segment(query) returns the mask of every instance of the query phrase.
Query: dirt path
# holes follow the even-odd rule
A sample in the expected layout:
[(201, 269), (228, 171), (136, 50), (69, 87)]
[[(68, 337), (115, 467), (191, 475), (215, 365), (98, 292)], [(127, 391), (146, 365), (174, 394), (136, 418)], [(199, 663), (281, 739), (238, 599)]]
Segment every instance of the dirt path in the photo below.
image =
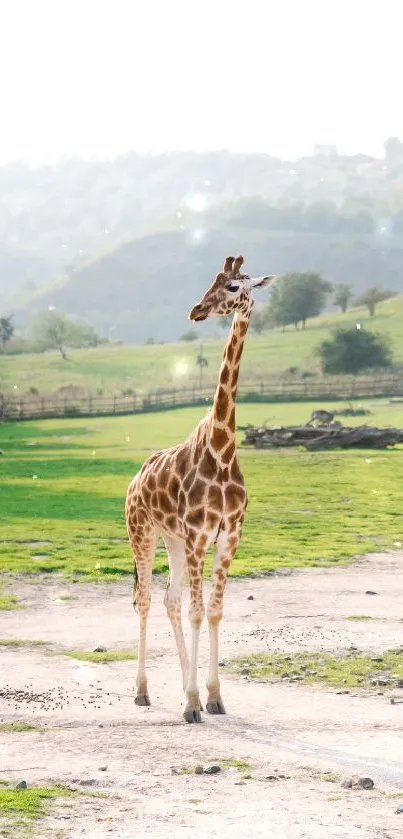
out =
[[(146, 710), (133, 705), (135, 661), (100, 664), (81, 662), (59, 653), (68, 650), (93, 650), (99, 643), (109, 649), (130, 648), (137, 637), (137, 619), (131, 608), (131, 584), (83, 586), (43, 581), (14, 587), (26, 609), (1, 614), (1, 638), (40, 639), (48, 645), (36, 648), (0, 648), (0, 721), (29, 721), (43, 731), (0, 733), (0, 777), (48, 785), (62, 783), (93, 794), (59, 802), (35, 830), (38, 837), (74, 839), (84, 834), (89, 839), (113, 836), (124, 839), (142, 834), (163, 838), (171, 830), (180, 839), (209, 836), (356, 839), (394, 839), (403, 835), (403, 815), (394, 814), (399, 801), (390, 796), (403, 788), (403, 703), (390, 704), (390, 693), (355, 691), (346, 694), (315, 686), (258, 683), (229, 676), (223, 677), (223, 695), (229, 715), (221, 719), (204, 715), (203, 726), (188, 726), (181, 718), (180, 671), (163, 605), (163, 581), (155, 581), (150, 627), (149, 687), (153, 706)], [(364, 558), (353, 567), (295, 572), (289, 576), (230, 582), (226, 595), (226, 614), (222, 630), (221, 658), (254, 651), (343, 650), (355, 645), (361, 650), (381, 650), (403, 643), (402, 573), (403, 555)], [(212, 776), (174, 774), (182, 767), (206, 766), (226, 758), (247, 761), (252, 767), (245, 773), (229, 767)], [(376, 781), (374, 791), (341, 790), (340, 780), (353, 774), (368, 775)], [(201, 657), (201, 686), (207, 671), (207, 633), (204, 627)], [(368, 615), (374, 619), (366, 622), (346, 620), (351, 615)], [(101, 791), (107, 798), (92, 797)]]

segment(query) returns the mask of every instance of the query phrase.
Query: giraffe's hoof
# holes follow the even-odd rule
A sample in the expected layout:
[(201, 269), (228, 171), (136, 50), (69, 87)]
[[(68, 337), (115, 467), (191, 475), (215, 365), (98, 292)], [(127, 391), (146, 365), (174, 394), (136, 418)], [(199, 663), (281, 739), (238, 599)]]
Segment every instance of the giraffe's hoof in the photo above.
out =
[(186, 708), (183, 714), (184, 719), (189, 723), (201, 723), (202, 719), (200, 710), (198, 709)]
[(135, 697), (135, 704), (139, 706), (150, 706), (151, 704), (148, 694), (140, 694)]
[(208, 713), (214, 715), (222, 715), (227, 714), (222, 700), (220, 697), (215, 700), (211, 700), (207, 702), (206, 708)]

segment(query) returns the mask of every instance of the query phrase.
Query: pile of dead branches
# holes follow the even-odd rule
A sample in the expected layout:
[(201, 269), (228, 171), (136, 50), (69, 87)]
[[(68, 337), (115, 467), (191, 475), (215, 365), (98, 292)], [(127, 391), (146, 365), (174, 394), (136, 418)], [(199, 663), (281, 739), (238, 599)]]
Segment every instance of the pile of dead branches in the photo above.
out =
[(256, 449), (301, 446), (308, 450), (313, 450), (343, 448), (365, 448), (384, 449), (403, 442), (403, 429), (389, 428), (382, 429), (365, 425), (356, 427), (343, 426), (339, 421), (332, 424), (314, 426), (310, 425), (285, 427), (276, 426), (272, 427), (262, 427), (248, 426), (239, 428), (246, 433), (242, 445), (252, 446)]

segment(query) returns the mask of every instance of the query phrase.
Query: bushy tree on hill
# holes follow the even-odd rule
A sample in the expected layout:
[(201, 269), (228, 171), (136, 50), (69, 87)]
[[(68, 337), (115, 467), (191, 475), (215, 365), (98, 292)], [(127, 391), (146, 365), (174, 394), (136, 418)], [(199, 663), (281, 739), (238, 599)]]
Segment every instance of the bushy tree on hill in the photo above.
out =
[(190, 330), (186, 330), (180, 337), (179, 340), (181, 341), (188, 342), (192, 342), (197, 340), (198, 339), (198, 335), (197, 331), (193, 329), (188, 329)]
[(367, 306), (370, 316), (374, 316), (376, 307), (378, 303), (396, 296), (396, 292), (387, 289), (383, 290), (376, 287), (370, 287), (356, 300), (356, 305), (363, 305)]
[(43, 350), (50, 349), (57, 349), (60, 353), (63, 359), (67, 361), (67, 348), (86, 348), (96, 346), (101, 342), (93, 327), (82, 322), (73, 320), (64, 315), (54, 311), (45, 311), (35, 316), (31, 322), (30, 329), (32, 338), (39, 348)]
[(267, 328), (269, 325), (267, 314), (264, 308), (258, 309), (253, 309), (251, 314), (250, 321), (250, 326), (251, 330), (257, 334), (261, 334), (265, 328)]
[(312, 272), (308, 273), (286, 273), (273, 286), (268, 311), (268, 316), (276, 324), (284, 327), (292, 323), (297, 329), (300, 321), (304, 330), (308, 318), (318, 315), (324, 308), (327, 294), (333, 290), (330, 283), (321, 277), (318, 273)]
[(0, 319), (0, 349), (3, 353), (5, 351), (6, 345), (10, 340), (14, 333), (14, 326), (12, 322), (12, 316), (2, 316)]
[(353, 292), (351, 287), (347, 284), (343, 283), (339, 283), (334, 287), (335, 295), (333, 302), (333, 305), (339, 307), (344, 314), (348, 309), (348, 305), (353, 296)]
[(376, 333), (355, 327), (341, 327), (336, 330), (330, 338), (325, 340), (319, 345), (318, 350), (323, 373), (330, 374), (356, 374), (366, 369), (389, 367), (392, 363), (392, 355), (387, 337)]

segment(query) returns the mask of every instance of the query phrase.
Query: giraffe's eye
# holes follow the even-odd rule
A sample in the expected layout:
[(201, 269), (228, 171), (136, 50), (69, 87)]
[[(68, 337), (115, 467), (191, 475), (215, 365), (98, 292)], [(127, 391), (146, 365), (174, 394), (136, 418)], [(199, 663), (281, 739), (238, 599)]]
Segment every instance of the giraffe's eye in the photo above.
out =
[(237, 292), (239, 289), (239, 285), (236, 285), (230, 284), (227, 286), (227, 290), (233, 293)]

